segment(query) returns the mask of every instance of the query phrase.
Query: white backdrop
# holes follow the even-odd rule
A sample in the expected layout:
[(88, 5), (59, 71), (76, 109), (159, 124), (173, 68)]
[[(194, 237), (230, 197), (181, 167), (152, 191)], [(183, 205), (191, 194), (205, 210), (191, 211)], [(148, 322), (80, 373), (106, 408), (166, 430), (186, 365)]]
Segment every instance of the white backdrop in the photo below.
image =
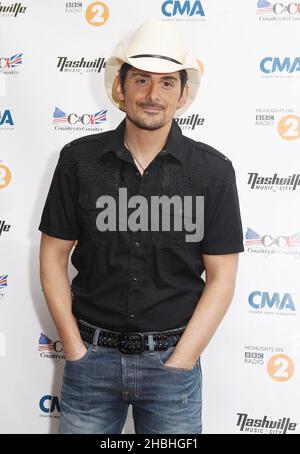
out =
[[(145, 0), (68, 2), (61, 0), (29, 0), (16, 2), (0, 1), (0, 433), (41, 433), (56, 432), (59, 418), (59, 396), (64, 360), (57, 334), (48, 312), (39, 281), (39, 225), (41, 213), (60, 150), (64, 144), (80, 136), (115, 128), (124, 116), (110, 104), (103, 85), (103, 65), (115, 45), (149, 17), (175, 21), (185, 37), (187, 45), (203, 64), (204, 74), (198, 98), (180, 121), (184, 134), (215, 147), (232, 160), (236, 171), (245, 239), (245, 252), (240, 255), (240, 264), (234, 300), (221, 326), (202, 357), (203, 379), (203, 433), (300, 433), (300, 388), (299, 384), (300, 350), (299, 304), (300, 300), (299, 266), (300, 244), (299, 194), (300, 190), (300, 61), (299, 48), (300, 5), (292, 1), (218, 0), (184, 1)], [(123, 433), (134, 433), (130, 411)], [(77, 273), (70, 263), (70, 278)]]

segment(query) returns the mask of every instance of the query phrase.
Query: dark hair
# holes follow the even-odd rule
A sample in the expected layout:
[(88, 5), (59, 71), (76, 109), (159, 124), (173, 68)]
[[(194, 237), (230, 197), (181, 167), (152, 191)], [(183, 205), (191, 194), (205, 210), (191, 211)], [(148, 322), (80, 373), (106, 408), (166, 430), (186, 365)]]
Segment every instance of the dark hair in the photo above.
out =
[[(127, 73), (129, 69), (133, 68), (133, 66), (128, 64), (129, 63), (123, 63), (119, 71), (120, 81), (122, 91), (124, 92), (125, 81), (126, 79)], [(179, 71), (180, 75), (181, 85), (181, 92), (180, 96), (182, 95), (183, 91), (188, 79), (187, 73), (185, 69)]]

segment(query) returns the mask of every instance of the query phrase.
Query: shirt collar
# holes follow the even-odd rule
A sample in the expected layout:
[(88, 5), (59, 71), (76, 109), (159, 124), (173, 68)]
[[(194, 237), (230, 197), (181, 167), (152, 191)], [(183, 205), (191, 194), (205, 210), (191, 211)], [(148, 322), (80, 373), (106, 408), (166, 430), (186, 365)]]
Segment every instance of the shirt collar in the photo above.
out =
[[(175, 120), (173, 118), (171, 127), (164, 147), (160, 153), (165, 154), (170, 154), (174, 157), (179, 161), (181, 165), (184, 165), (184, 160), (185, 156), (184, 149), (184, 140), (181, 129)], [(109, 151), (120, 152), (125, 152), (127, 155), (128, 151), (124, 145), (124, 135), (126, 124), (125, 117), (120, 123), (115, 130), (112, 131), (112, 136), (109, 136), (109, 142), (101, 149), (100, 157), (102, 157), (105, 153)]]

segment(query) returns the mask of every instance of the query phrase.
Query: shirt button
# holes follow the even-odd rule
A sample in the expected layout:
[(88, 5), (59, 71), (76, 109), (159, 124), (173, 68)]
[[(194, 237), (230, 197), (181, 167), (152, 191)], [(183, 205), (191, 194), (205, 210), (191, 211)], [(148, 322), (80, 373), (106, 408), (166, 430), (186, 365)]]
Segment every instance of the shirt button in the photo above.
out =
[(139, 247), (140, 246), (140, 242), (139, 241), (135, 241), (134, 243), (136, 247)]
[(145, 170), (144, 174), (145, 172), (145, 175), (149, 175), (150, 174), (150, 170)]
[(141, 175), (139, 171), (136, 171), (136, 176), (140, 177)]
[(130, 313), (130, 318), (133, 319), (135, 318), (135, 315), (131, 314)]
[(132, 277), (132, 282), (137, 282), (138, 280), (138, 278), (136, 277)]

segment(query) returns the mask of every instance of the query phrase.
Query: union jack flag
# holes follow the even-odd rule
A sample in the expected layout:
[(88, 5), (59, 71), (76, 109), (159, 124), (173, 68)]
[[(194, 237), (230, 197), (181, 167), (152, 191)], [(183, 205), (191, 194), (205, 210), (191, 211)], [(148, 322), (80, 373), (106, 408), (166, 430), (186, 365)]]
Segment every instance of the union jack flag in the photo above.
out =
[(8, 275), (0, 275), (0, 289), (6, 287), (7, 287), (7, 279)]
[(107, 110), (102, 110), (94, 114), (91, 114), (90, 116), (91, 124), (99, 124), (104, 123), (107, 119)]
[(11, 57), (7, 59), (7, 66), (8, 68), (15, 67), (22, 64), (22, 57), (23, 53), (18, 53), (20, 54), (16, 54)]
[(290, 246), (300, 246), (300, 232), (297, 233), (288, 237), (288, 241)]
[(39, 339), (39, 344), (38, 351), (54, 351), (53, 346), (53, 341), (44, 334), (42, 332)]

